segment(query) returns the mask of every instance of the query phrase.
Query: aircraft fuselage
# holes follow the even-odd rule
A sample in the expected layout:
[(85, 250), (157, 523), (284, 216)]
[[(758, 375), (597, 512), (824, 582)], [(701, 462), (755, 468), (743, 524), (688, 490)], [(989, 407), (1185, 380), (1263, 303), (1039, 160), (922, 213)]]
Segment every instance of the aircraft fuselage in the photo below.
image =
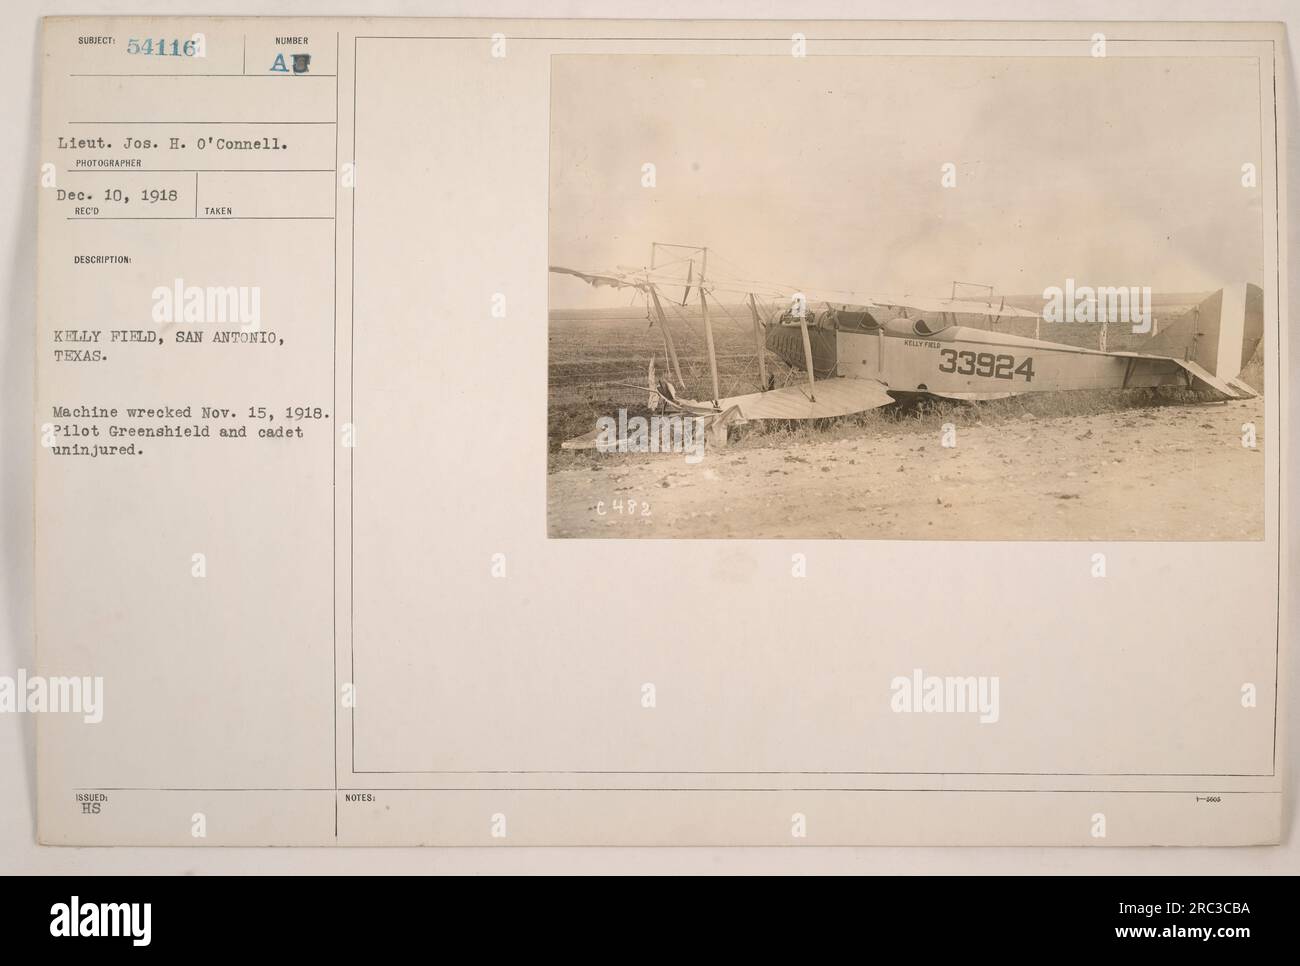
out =
[(1165, 359), (1131, 354), (1117, 355), (961, 326), (952, 326), (930, 335), (896, 333), (883, 327), (873, 333), (837, 332), (837, 375), (878, 380), (894, 391), (972, 394), (1127, 388), (1186, 385), (1186, 373)]

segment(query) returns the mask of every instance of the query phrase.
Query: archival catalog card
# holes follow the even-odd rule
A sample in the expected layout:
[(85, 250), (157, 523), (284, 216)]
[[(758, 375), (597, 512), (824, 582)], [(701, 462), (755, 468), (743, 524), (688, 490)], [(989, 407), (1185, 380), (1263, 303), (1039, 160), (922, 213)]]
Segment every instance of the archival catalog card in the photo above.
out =
[(37, 664), (0, 690), (39, 718), (39, 840), (74, 845), (1239, 845), (1277, 842), (1283, 824), (1279, 665), (1285, 662), (1287, 345), (1282, 27), (1263, 24), (487, 21), (326, 19), (60, 18), (44, 25), (36, 422)]

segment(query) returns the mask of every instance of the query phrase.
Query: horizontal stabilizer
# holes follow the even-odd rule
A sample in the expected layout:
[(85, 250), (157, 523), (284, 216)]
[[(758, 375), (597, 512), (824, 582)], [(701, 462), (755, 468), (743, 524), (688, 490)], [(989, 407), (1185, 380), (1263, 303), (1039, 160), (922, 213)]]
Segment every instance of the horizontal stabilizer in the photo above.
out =
[(1214, 375), (1195, 362), (1188, 360), (1172, 359), (1171, 361), (1189, 373), (1193, 378), (1194, 386), (1201, 389), (1208, 388), (1230, 399), (1238, 399), (1251, 398), (1257, 395), (1254, 391), (1244, 384), (1236, 385), (1240, 381), (1234, 378), (1226, 381)]
[(1259, 395), (1255, 389), (1244, 382), (1238, 376), (1230, 379), (1226, 380), (1227, 384), (1240, 392), (1240, 398), (1253, 398)]

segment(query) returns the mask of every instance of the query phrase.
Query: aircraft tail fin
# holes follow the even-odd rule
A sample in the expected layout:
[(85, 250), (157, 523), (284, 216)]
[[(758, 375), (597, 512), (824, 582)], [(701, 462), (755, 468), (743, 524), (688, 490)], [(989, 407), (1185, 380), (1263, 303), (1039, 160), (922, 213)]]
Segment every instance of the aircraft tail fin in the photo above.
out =
[(1169, 325), (1142, 348), (1143, 352), (1179, 358), (1192, 362), (1222, 381), (1234, 380), (1253, 356), (1263, 337), (1263, 290), (1257, 285), (1242, 282), (1229, 285), (1209, 296), (1182, 318)]

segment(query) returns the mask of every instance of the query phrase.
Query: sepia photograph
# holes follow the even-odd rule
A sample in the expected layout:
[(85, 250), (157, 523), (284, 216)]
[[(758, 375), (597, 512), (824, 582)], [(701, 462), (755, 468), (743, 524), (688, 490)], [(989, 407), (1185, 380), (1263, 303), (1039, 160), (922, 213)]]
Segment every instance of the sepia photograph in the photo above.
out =
[[(15, 0), (7, 46), (9, 288), (5, 394), (0, 665), (0, 872), (41, 878), (11, 911), (7, 938), (20, 944), (245, 952), (259, 927), (267, 948), (374, 951), (375, 928), (421, 906), (396, 875), (893, 875), (884, 913), (910, 951), (933, 934), (1027, 949), (1266, 939), (1285, 906), (1264, 877), (1297, 873), (1294, 516), (1294, 345), (1288, 191), (1299, 15), (1282, 0), (980, 0), (807, 0), (751, 10), (733, 0), (597, 5), (590, 0), (420, 8), (390, 1), (326, 16), (303, 0), (250, 16), (232, 0), (182, 14), (170, 0), (107, 0), (84, 14), (52, 0)], [(287, 927), (356, 875), (378, 876), (336, 930)], [(227, 874), (250, 892), (227, 911)]]
[(1256, 61), (1245, 57), (1109, 57), (1101, 35), (1083, 56), (799, 56), (797, 36), (793, 56), (555, 55), (551, 88), (548, 526), (551, 537), (940, 539), (1009, 540), (1262, 540), (1264, 525), (1263, 417), (1268, 353), (1278, 324), (1264, 312), (1265, 226), (1259, 168), (1273, 147), (1263, 141)]

